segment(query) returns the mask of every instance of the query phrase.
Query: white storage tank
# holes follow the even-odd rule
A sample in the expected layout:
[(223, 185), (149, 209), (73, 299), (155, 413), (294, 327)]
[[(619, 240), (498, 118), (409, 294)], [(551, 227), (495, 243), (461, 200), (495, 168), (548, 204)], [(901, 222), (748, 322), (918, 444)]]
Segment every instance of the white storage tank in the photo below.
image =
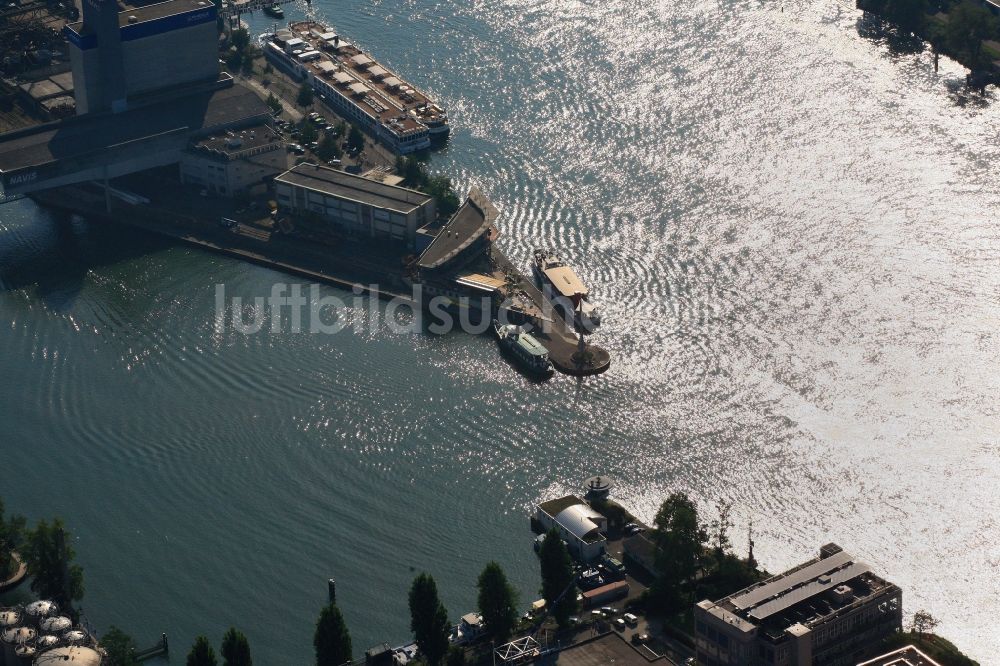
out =
[[(5, 608), (0, 610), (0, 638), (7, 629), (20, 626), (22, 621), (22, 614), (20, 610), (16, 608)], [(6, 666), (5, 650), (1, 642), (0, 644), (0, 666)]]
[(69, 645), (79, 645), (87, 641), (88, 636), (87, 633), (79, 629), (72, 629), (62, 634), (63, 641)]
[(36, 639), (35, 646), (39, 653), (56, 647), (60, 646), (62, 642), (59, 636), (49, 634), (40, 636)]
[(47, 600), (39, 600), (29, 604), (25, 607), (25, 611), (27, 618), (27, 623), (37, 628), (42, 620), (50, 616), (55, 615), (58, 611), (58, 605), (51, 601)]
[(35, 640), (37, 633), (33, 627), (22, 626), (20, 627), (9, 627), (0, 634), (0, 641), (2, 641), (5, 661), (5, 666), (15, 666), (17, 662), (16, 650), (17, 646), (22, 644), (31, 643)]
[(32, 665), (37, 653), (36, 647), (31, 644), (22, 644), (15, 647), (15, 666), (30, 666)]
[(76, 666), (100, 666), (102, 657), (98, 651), (87, 647), (77, 646), (68, 646), (51, 649), (37, 656), (34, 661), (34, 666), (62, 666), (68, 662)]
[(20, 626), (21, 622), (22, 614), (18, 608), (6, 608), (4, 609), (0, 609), (0, 632), (10, 627)]
[(42, 633), (51, 634), (61, 634), (71, 629), (73, 625), (71, 618), (63, 616), (52, 616), (41, 620), (39, 627)]

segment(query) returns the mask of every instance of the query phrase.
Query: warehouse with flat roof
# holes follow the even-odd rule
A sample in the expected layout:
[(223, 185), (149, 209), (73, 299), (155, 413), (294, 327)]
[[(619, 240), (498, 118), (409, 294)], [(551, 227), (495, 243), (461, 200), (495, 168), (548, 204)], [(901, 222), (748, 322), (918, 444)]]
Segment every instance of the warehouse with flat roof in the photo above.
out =
[(902, 628), (902, 592), (899, 587), (875, 575), (867, 564), (858, 561), (834, 543), (821, 547), (819, 556), (791, 570), (717, 601), (702, 600), (694, 609), (697, 659), (706, 666), (761, 666), (773, 664), (792, 666), (854, 666), (885, 639)]
[(418, 228), (435, 219), (435, 202), (433, 198), (418, 191), (388, 184), (335, 169), (305, 163), (296, 166), (274, 179), (279, 208), (296, 215), (317, 218), (329, 224), (331, 231), (373, 238), (383, 238), (406, 243), (412, 247)]

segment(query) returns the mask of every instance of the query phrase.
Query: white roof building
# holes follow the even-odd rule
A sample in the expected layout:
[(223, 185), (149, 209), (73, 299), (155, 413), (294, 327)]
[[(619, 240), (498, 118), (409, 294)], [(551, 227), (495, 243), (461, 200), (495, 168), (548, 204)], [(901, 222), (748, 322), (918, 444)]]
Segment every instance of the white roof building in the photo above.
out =
[(538, 505), (536, 512), (536, 520), (545, 531), (555, 528), (566, 542), (570, 553), (581, 561), (590, 562), (602, 556), (606, 550), (607, 519), (580, 499), (571, 495), (544, 502)]

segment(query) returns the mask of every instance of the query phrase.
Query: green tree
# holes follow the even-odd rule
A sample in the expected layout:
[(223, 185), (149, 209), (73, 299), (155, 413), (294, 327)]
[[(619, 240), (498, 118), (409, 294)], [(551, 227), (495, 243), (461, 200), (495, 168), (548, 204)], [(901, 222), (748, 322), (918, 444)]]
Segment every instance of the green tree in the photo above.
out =
[(996, 20), (988, 10), (974, 3), (970, 0), (966, 0), (948, 12), (948, 21), (945, 31), (945, 42), (949, 49), (958, 54), (964, 54), (968, 55), (970, 67), (975, 68), (985, 64), (985, 60), (983, 52), (983, 41), (991, 38), (997, 34), (997, 25)]
[(202, 635), (197, 637), (193, 646), (187, 657), (186, 666), (217, 666), (217, 660), (213, 649), (207, 637)]
[(4, 500), (0, 499), (0, 581), (5, 580), (14, 573), (16, 564), (12, 554), (20, 549), (24, 541), (26, 528), (26, 519), (22, 516), (17, 515), (5, 516)]
[(447, 653), (449, 645), (449, 628), (447, 612), (439, 598), (435, 581), (429, 574), (421, 573), (414, 580), (409, 595), (409, 605), (411, 617), (411, 629), (420, 652), (431, 666), (438, 666)]
[(364, 135), (358, 127), (352, 124), (348, 133), (347, 140), (347, 146), (350, 151), (361, 151), (364, 147)]
[(939, 624), (938, 620), (932, 616), (930, 612), (923, 610), (919, 610), (914, 613), (912, 621), (911, 630), (921, 636), (932, 633)]
[(913, 33), (922, 31), (926, 27), (928, 4), (927, 0), (875, 0), (869, 7), (905, 31)]
[(561, 628), (569, 625), (569, 617), (576, 611), (576, 596), (571, 588), (575, 579), (572, 560), (564, 542), (557, 531), (553, 528), (546, 535), (539, 550), (540, 565), (542, 585), (541, 593), (547, 604), (549, 610), (555, 618)]
[(510, 585), (504, 572), (498, 563), (491, 561), (486, 566), (480, 575), (478, 581), (478, 606), (483, 618), (486, 630), (496, 639), (502, 641), (510, 636), (517, 623), (518, 616), (517, 609), (517, 596), (514, 588)]
[(23, 553), (30, 574), (33, 578), (31, 588), (41, 597), (54, 600), (64, 608), (71, 608), (72, 602), (82, 599), (84, 594), (83, 571), (79, 565), (73, 564), (75, 553), (69, 543), (70, 537), (60, 519), (54, 519), (51, 524), (43, 520), (28, 532)]
[(253, 59), (248, 53), (244, 53), (240, 69), (243, 74), (248, 77), (252, 75), (254, 71), (254, 66)]
[(303, 82), (299, 89), (296, 100), (297, 105), (301, 107), (309, 107), (313, 102), (313, 89), (307, 82)]
[(399, 156), (396, 161), (395, 168), (397, 174), (403, 177), (403, 185), (407, 187), (416, 188), (421, 188), (425, 186), (428, 180), (428, 176), (426, 170), (420, 162), (414, 158)]
[(460, 203), (458, 196), (455, 192), (450, 178), (443, 176), (432, 176), (422, 190), (427, 194), (435, 198), (437, 214), (441, 219), (449, 219), (458, 210)]
[(729, 530), (733, 525), (730, 517), (733, 503), (722, 500), (717, 504), (718, 518), (711, 523), (710, 528), (710, 535), (717, 564), (721, 562), (731, 546), (731, 542), (728, 535)]
[(243, 63), (243, 54), (236, 50), (230, 50), (225, 60), (227, 68), (232, 72), (239, 71)]
[(340, 666), (352, 660), (352, 642), (347, 626), (339, 609), (334, 603), (330, 603), (322, 609), (320, 616), (317, 622), (314, 638), (314, 644), (317, 666)]
[(274, 114), (279, 114), (283, 111), (283, 107), (279, 98), (275, 96), (273, 92), (270, 92), (266, 101), (266, 102), (271, 109)]
[(100, 646), (107, 651), (109, 666), (138, 666), (139, 662), (135, 657), (136, 647), (134, 639), (116, 626), (112, 625), (100, 640)]
[(446, 662), (446, 666), (466, 666), (468, 662), (467, 661), (464, 648), (454, 647), (450, 649)]
[(248, 641), (245, 635), (234, 627), (230, 627), (224, 635), (221, 648), (224, 666), (252, 666), (252, 660)]
[(231, 37), (231, 44), (240, 54), (245, 53), (250, 43), (250, 35), (246, 29), (241, 28), (232, 32)]
[(700, 565), (704, 547), (708, 539), (706, 531), (699, 522), (696, 506), (685, 493), (675, 492), (663, 502), (654, 520), (655, 528), (651, 534), (655, 549), (655, 564), (658, 575), (653, 592), (670, 608), (686, 603), (686, 590), (694, 578)]
[(317, 129), (310, 121), (306, 120), (301, 123), (300, 128), (300, 140), (304, 145), (315, 141), (319, 138)]
[(335, 138), (328, 133), (321, 139), (317, 150), (317, 154), (322, 160), (327, 161), (341, 158), (342, 152)]

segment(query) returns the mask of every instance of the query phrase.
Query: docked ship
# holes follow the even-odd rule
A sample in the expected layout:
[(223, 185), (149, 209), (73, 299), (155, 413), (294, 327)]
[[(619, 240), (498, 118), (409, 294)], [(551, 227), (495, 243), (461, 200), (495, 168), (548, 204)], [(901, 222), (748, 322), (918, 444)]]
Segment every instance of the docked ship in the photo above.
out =
[(592, 332), (601, 324), (601, 316), (598, 308), (590, 299), (589, 291), (571, 267), (562, 262), (554, 252), (538, 249), (534, 251), (533, 272), (544, 288), (552, 290), (549, 295), (555, 306), (562, 311), (567, 320), (572, 321), (577, 328), (586, 333)]
[(265, 6), (263, 10), (265, 14), (274, 18), (280, 19), (284, 19), (284, 14), (283, 10), (279, 4), (274, 4)]
[(498, 321), (493, 319), (493, 328), (500, 348), (512, 358), (524, 371), (541, 378), (548, 378), (554, 374), (554, 369), (548, 355), (548, 349), (533, 336), (526, 332), (519, 326), (512, 324), (501, 325)]
[(314, 21), (290, 23), (289, 27), (261, 37), (262, 47), (268, 60), (298, 80), (308, 82), (322, 101), (398, 154), (406, 154), (429, 148), (433, 142), (446, 138), (450, 130), (447, 112), (422, 92), (379, 63), (355, 45), (343, 39), (328, 26)]

